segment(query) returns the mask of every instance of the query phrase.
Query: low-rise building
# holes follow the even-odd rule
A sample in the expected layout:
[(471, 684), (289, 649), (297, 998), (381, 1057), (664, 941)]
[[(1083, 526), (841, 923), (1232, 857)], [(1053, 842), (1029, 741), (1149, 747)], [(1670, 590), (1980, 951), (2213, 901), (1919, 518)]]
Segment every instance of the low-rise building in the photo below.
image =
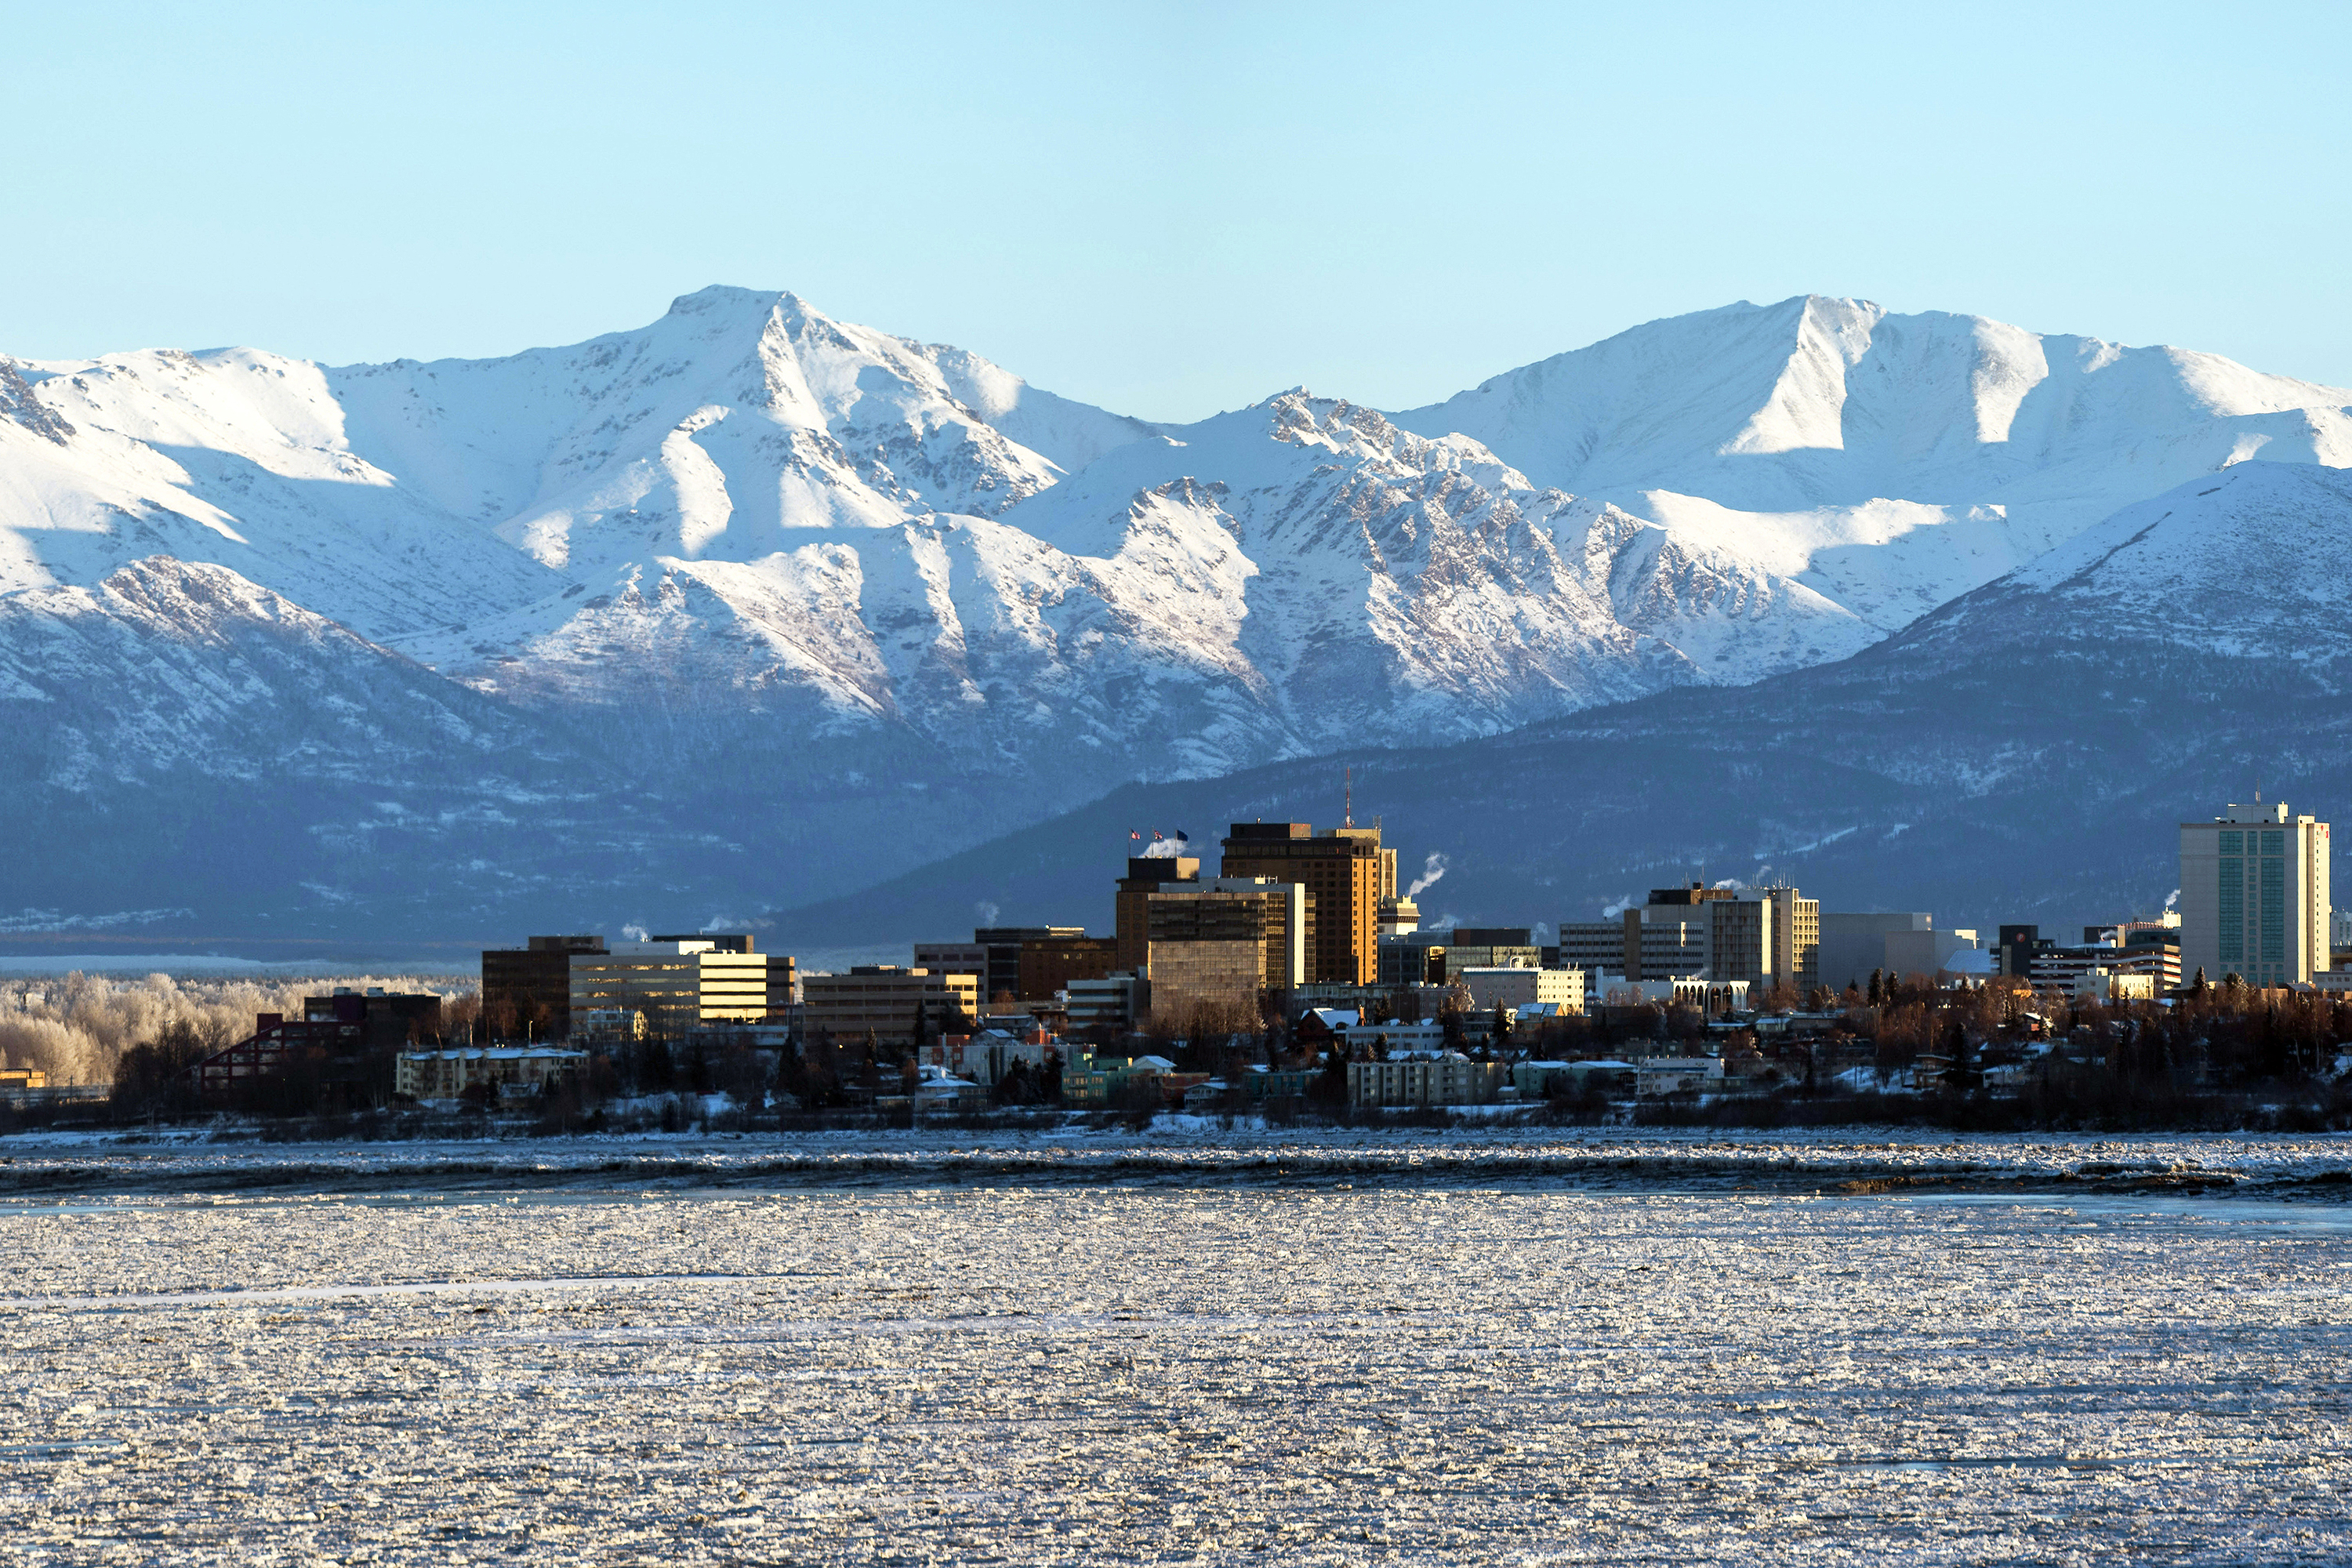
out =
[(810, 973), (802, 982), (804, 1028), (812, 1034), (821, 1030), (839, 1046), (861, 1044), (870, 1029), (877, 1045), (900, 1051), (914, 1044), (919, 1034), (934, 1039), (950, 1033), (970, 1033), (970, 1021), (977, 1016), (979, 978), (971, 973), (940, 973), (892, 965), (860, 965), (842, 973)]
[(641, 1009), (611, 1007), (588, 1009), (573, 1018), (573, 1038), (596, 1045), (629, 1044), (642, 1041), (647, 1034), (645, 1015)]
[(1097, 980), (1073, 980), (1067, 990), (1066, 1027), (1074, 1033), (1091, 1028), (1123, 1033), (1133, 1028), (1138, 1018), (1150, 1013), (1150, 982), (1123, 970)]
[(1485, 1011), (1498, 1006), (1516, 1011), (1537, 1004), (1558, 1004), (1571, 1012), (1581, 1012), (1585, 997), (1585, 974), (1581, 969), (1543, 969), (1517, 966), (1481, 966), (1460, 969), (1456, 976), (1468, 991), (1473, 1006)]
[(676, 1042), (700, 1026), (736, 1022), (754, 1023), (784, 1015), (792, 1005), (793, 965), (789, 955), (759, 953), (749, 935), (721, 933), (660, 937), (614, 943), (604, 952), (570, 954), (571, 1012), (577, 1016), (597, 1009), (636, 1010), (644, 1015), (647, 1036)]
[(1722, 1087), (1724, 1073), (1723, 1060), (1713, 1057), (1682, 1058), (1647, 1058), (1637, 1064), (1636, 1093), (1645, 1098), (1701, 1091)]
[(1349, 1103), (1359, 1107), (1467, 1105), (1494, 1103), (1509, 1077), (1507, 1064), (1474, 1060), (1457, 1052), (1432, 1051), (1393, 1055), (1385, 1060), (1352, 1061), (1347, 1064), (1347, 1089)]
[(415, 1100), (458, 1099), (476, 1084), (488, 1084), (504, 1099), (542, 1092), (547, 1083), (577, 1070), (586, 1061), (586, 1052), (546, 1047), (482, 1047), (402, 1052), (395, 1058), (394, 1092)]
[(2157, 993), (2156, 976), (2144, 973), (2120, 973), (2103, 968), (2091, 968), (2074, 975), (2072, 984), (2073, 994), (2078, 1004), (2090, 1002), (2105, 1003), (2155, 1000)]
[(1597, 1086), (1603, 1093), (1636, 1094), (1639, 1070), (1634, 1062), (1614, 1059), (1565, 1061), (1531, 1059), (1512, 1066), (1512, 1083), (1523, 1099), (1534, 1099), (1584, 1092)]

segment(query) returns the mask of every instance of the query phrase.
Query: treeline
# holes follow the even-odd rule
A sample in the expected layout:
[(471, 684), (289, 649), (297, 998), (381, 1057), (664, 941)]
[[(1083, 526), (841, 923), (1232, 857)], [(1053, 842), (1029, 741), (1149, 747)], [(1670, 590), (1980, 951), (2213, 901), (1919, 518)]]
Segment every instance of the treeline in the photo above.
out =
[(173, 1048), (208, 1054), (248, 1037), (260, 1012), (299, 1015), (305, 995), (325, 994), (337, 985), (441, 994), (452, 1003), (471, 999), (472, 986), (449, 977), (344, 975), (279, 979), (178, 979), (161, 973), (132, 980), (76, 972), (60, 977), (12, 976), (0, 984), (0, 1068), (39, 1069), (54, 1085), (113, 1082), (124, 1054), (136, 1046), (173, 1042)]

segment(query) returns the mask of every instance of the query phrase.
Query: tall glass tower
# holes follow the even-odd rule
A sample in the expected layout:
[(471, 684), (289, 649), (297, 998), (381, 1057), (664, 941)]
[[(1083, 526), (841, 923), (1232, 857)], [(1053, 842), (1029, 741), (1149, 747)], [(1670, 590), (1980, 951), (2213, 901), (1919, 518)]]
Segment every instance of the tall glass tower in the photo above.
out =
[(2183, 823), (2180, 829), (2181, 972), (2185, 983), (2201, 967), (2211, 983), (2233, 973), (2262, 986), (2307, 982), (2330, 965), (2330, 844), (2328, 825), (2309, 816), (2294, 816), (2286, 804), (2230, 805), (2225, 815), (2209, 822)]

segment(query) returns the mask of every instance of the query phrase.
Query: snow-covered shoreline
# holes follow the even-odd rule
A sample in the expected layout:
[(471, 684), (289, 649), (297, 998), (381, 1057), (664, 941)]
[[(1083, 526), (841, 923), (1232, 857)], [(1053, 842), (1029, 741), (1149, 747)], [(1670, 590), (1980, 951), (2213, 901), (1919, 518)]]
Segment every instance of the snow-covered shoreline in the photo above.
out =
[(1883, 1191), (1883, 1184), (2142, 1188), (2352, 1199), (2352, 1136), (2210, 1133), (1949, 1135), (1899, 1130), (1737, 1133), (1718, 1131), (1536, 1128), (1265, 1130), (1195, 1118), (1164, 1118), (1147, 1132), (1076, 1126), (996, 1131), (847, 1130), (811, 1132), (499, 1138), (383, 1142), (278, 1143), (215, 1141), (200, 1132), (146, 1134), (21, 1134), (0, 1141), (0, 1194), (431, 1187), (803, 1186), (1142, 1183), (1186, 1184), (1558, 1184), (1654, 1189), (1756, 1186), (1796, 1190)]

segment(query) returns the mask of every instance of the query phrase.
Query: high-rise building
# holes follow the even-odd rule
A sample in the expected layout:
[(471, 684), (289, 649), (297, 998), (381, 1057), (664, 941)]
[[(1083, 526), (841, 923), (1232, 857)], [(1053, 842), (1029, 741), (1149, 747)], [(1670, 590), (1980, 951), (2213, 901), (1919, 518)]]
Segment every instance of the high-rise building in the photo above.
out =
[(524, 949), (485, 950), (481, 955), (482, 1037), (486, 1039), (542, 1041), (566, 1038), (571, 1031), (570, 966), (574, 953), (603, 953), (605, 950), (605, 938), (595, 934), (530, 936)]
[(1305, 895), (1307, 984), (1363, 984), (1377, 979), (1379, 921), (1384, 879), (1393, 886), (1393, 859), (1384, 862), (1379, 829), (1341, 826), (1317, 836), (1306, 823), (1235, 823), (1222, 845), (1221, 872), (1223, 876), (1265, 878), (1301, 886)]
[(1163, 857), (1136, 857), (1127, 859), (1127, 875), (1116, 882), (1115, 908), (1116, 970), (1143, 975), (1147, 970), (1149, 933), (1148, 901), (1150, 895), (1177, 884), (1198, 889), (1199, 858), (1171, 855)]
[(761, 953), (748, 935), (727, 934), (680, 937), (615, 943), (603, 952), (575, 952), (570, 955), (570, 1008), (575, 1016), (594, 1009), (624, 1009), (643, 1012), (648, 1035), (676, 1040), (704, 1026), (759, 1022), (785, 1015), (791, 1005), (794, 981), (793, 963), (790, 955)]
[(2330, 847), (2328, 825), (2309, 816), (2293, 816), (2285, 803), (2230, 805), (2221, 818), (2180, 825), (2180, 971), (2192, 979), (2200, 968), (2213, 983), (2233, 973), (2253, 984), (2305, 984), (2329, 964)]
[(1147, 896), (1147, 973), (1154, 1013), (1180, 1018), (1186, 1011), (1211, 1003), (1254, 1010), (1265, 993), (1296, 988), (1305, 964), (1305, 889), (1297, 884), (1261, 878), (1219, 878), (1193, 889), (1172, 884)]
[[(1772, 907), (1772, 973), (1775, 981), (1788, 984), (1801, 993), (1809, 993), (1822, 984), (1819, 959), (1821, 922), (1819, 900), (1803, 898), (1794, 887), (1775, 887), (1759, 890)], [(1718, 976), (1722, 979), (1741, 979), (1747, 976)]]
[(1022, 959), (1024, 943), (1066, 938), (1083, 938), (1084, 927), (1042, 926), (1038, 927), (994, 927), (975, 929), (973, 942), (987, 952), (987, 966), (982, 987), (982, 1001), (993, 1001), (1005, 994), (1020, 1000), (1027, 994), (1022, 988)]

